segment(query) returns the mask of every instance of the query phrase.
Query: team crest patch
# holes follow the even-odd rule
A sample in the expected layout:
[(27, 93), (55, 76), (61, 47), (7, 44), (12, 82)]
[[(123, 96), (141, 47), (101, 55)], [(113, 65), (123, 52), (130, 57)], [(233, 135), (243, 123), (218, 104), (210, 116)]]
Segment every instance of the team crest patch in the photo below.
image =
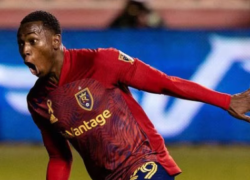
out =
[(134, 59), (126, 54), (120, 51), (119, 50), (119, 55), (118, 59), (122, 61), (128, 62), (132, 64), (134, 63)]
[(82, 90), (75, 94), (75, 97), (79, 106), (85, 110), (90, 111), (92, 110), (93, 106), (94, 103), (93, 98), (88, 88), (86, 88)]

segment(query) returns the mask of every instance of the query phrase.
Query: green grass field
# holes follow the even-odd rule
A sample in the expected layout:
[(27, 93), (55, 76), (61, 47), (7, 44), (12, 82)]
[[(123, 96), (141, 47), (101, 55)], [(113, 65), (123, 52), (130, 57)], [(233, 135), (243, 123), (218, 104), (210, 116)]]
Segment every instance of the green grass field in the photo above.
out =
[[(250, 179), (250, 173), (249, 169), (250, 165), (250, 146), (220, 146), (198, 145), (194, 146), (188, 145), (173, 145), (169, 147), (169, 151), (183, 171), (183, 173), (177, 176), (176, 180), (246, 180)], [(0, 144), (0, 180), (45, 180), (46, 165), (48, 160), (47, 153), (42, 145), (38, 145)], [(90, 180), (90, 179), (78, 154), (73, 149), (74, 159), (70, 180)]]

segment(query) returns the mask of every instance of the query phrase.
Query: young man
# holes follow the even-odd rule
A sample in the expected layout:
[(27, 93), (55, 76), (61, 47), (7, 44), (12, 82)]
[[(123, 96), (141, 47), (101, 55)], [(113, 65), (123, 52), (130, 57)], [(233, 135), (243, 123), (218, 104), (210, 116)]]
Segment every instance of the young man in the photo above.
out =
[(68, 180), (70, 172), (72, 157), (68, 142), (77, 150), (83, 159), (88, 172), (92, 179), (97, 180), (105, 179), (110, 180), (162, 179), (171, 180), (181, 171), (167, 151), (162, 138), (156, 131), (154, 127), (142, 109), (133, 98), (127, 86), (150, 92), (169, 95), (180, 98), (208, 103), (226, 110), (235, 117), (246, 121), (250, 121), (249, 117), (244, 114), (250, 110), (250, 90), (236, 95), (229, 95), (210, 90), (195, 83), (176, 77), (169, 76), (145, 64), (136, 58), (132, 58), (122, 52), (115, 49), (65, 49), (61, 41), (61, 30), (58, 20), (48, 12), (40, 11), (35, 11), (26, 16), (21, 22), (17, 35), (20, 54), (31, 72), (39, 78), (27, 96), (28, 107), (35, 122), (41, 131), (44, 143), (50, 158), (47, 171), (47, 180)]

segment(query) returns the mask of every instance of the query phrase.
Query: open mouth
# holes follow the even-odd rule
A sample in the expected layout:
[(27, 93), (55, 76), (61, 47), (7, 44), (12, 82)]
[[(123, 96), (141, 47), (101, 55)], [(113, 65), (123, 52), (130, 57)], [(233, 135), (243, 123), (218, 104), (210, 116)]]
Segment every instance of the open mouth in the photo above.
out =
[(28, 66), (30, 70), (33, 75), (37, 75), (38, 73), (38, 71), (35, 65), (31, 63), (28, 62), (24, 63)]

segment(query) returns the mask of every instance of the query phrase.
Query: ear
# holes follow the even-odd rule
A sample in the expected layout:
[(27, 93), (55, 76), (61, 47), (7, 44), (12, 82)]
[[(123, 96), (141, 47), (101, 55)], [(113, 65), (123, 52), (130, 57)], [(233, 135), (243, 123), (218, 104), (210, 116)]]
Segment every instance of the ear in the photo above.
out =
[(60, 48), (61, 44), (61, 35), (59, 34), (55, 34), (57, 35), (53, 35), (52, 38), (52, 44), (54, 49), (57, 50)]

